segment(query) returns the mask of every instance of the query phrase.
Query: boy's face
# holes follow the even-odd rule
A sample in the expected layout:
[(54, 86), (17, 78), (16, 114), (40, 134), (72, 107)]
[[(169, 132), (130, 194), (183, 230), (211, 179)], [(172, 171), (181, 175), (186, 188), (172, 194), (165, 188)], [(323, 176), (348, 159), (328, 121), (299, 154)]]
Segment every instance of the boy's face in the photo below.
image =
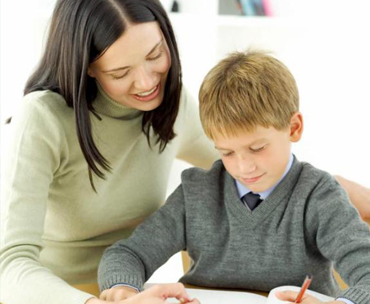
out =
[(220, 135), (215, 136), (214, 142), (216, 147), (219, 151), (224, 165), (229, 174), (234, 178), (254, 192), (263, 192), (276, 184), (284, 173), (288, 163), (291, 151), (291, 142), (299, 141), (302, 133), (303, 127), (302, 115), (298, 112), (293, 115), (291, 124), (286, 130), (278, 130), (272, 127), (266, 128), (259, 126), (252, 132), (240, 131), (235, 136), (229, 137), (224, 137)]

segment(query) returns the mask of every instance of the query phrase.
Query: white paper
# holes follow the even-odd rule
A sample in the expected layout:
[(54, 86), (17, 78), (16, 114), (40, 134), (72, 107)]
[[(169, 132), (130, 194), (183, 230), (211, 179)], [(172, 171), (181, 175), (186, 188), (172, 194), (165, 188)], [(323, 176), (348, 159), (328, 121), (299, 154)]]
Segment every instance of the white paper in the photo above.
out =
[(247, 292), (227, 291), (211, 290), (191, 289), (187, 288), (186, 290), (191, 298), (197, 298), (201, 304), (261, 304), (266, 304), (266, 297), (256, 294)]
[[(197, 298), (201, 304), (285, 304), (285, 301), (280, 301), (275, 295), (275, 291), (284, 291), (289, 290), (299, 292), (301, 287), (293, 286), (283, 286), (272, 289), (267, 297), (250, 292), (246, 291), (234, 291), (212, 290), (200, 289), (186, 288), (188, 293), (191, 298)], [(331, 301), (335, 299), (311, 290), (307, 290), (306, 292), (324, 302)], [(167, 301), (170, 303), (180, 303), (175, 299), (168, 299)], [(146, 289), (157, 284), (145, 284), (145, 289)]]

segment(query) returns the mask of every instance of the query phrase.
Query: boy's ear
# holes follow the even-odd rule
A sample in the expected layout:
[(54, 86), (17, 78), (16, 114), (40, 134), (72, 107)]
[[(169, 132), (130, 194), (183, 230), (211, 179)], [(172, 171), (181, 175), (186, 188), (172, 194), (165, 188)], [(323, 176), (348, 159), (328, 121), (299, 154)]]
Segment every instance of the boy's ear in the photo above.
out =
[(292, 116), (290, 124), (290, 141), (293, 142), (298, 142), (301, 138), (303, 131), (303, 117), (301, 113), (299, 112), (295, 112)]

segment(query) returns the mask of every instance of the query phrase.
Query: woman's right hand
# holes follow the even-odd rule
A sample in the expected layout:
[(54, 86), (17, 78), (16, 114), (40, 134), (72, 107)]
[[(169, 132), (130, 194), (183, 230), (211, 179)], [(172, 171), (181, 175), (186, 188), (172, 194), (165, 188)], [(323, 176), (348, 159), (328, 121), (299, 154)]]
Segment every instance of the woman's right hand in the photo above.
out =
[(201, 304), (197, 299), (191, 299), (187, 293), (183, 284), (179, 283), (174, 284), (170, 284), (156, 285), (140, 293), (135, 296), (121, 302), (119, 303), (122, 304), (169, 304), (165, 301), (169, 298), (176, 298), (180, 303), (195, 304)]
[[(156, 285), (142, 292), (137, 294), (135, 290), (135, 295), (131, 295), (130, 297), (123, 300), (106, 300), (93, 298), (88, 300), (85, 304), (105, 304), (109, 303), (126, 304), (148, 304), (146, 303), (155, 304), (167, 304), (166, 299), (171, 298), (176, 298), (180, 303), (195, 304), (201, 304), (197, 299), (190, 299), (182, 283), (176, 283), (174, 284), (170, 284)], [(115, 287), (118, 288), (124, 288), (122, 287)]]

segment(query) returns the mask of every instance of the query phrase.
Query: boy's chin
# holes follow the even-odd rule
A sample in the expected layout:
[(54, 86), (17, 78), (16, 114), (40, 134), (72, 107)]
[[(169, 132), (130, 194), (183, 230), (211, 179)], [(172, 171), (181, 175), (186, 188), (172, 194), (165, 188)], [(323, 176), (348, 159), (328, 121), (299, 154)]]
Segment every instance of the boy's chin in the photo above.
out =
[(272, 187), (274, 185), (272, 185), (265, 183), (261, 182), (253, 183), (246, 183), (239, 180), (239, 182), (240, 182), (251, 191), (254, 193), (261, 193), (266, 191)]
[(255, 187), (251, 187), (247, 186), (249, 190), (253, 192), (254, 193), (260, 193), (264, 192), (270, 188)]

